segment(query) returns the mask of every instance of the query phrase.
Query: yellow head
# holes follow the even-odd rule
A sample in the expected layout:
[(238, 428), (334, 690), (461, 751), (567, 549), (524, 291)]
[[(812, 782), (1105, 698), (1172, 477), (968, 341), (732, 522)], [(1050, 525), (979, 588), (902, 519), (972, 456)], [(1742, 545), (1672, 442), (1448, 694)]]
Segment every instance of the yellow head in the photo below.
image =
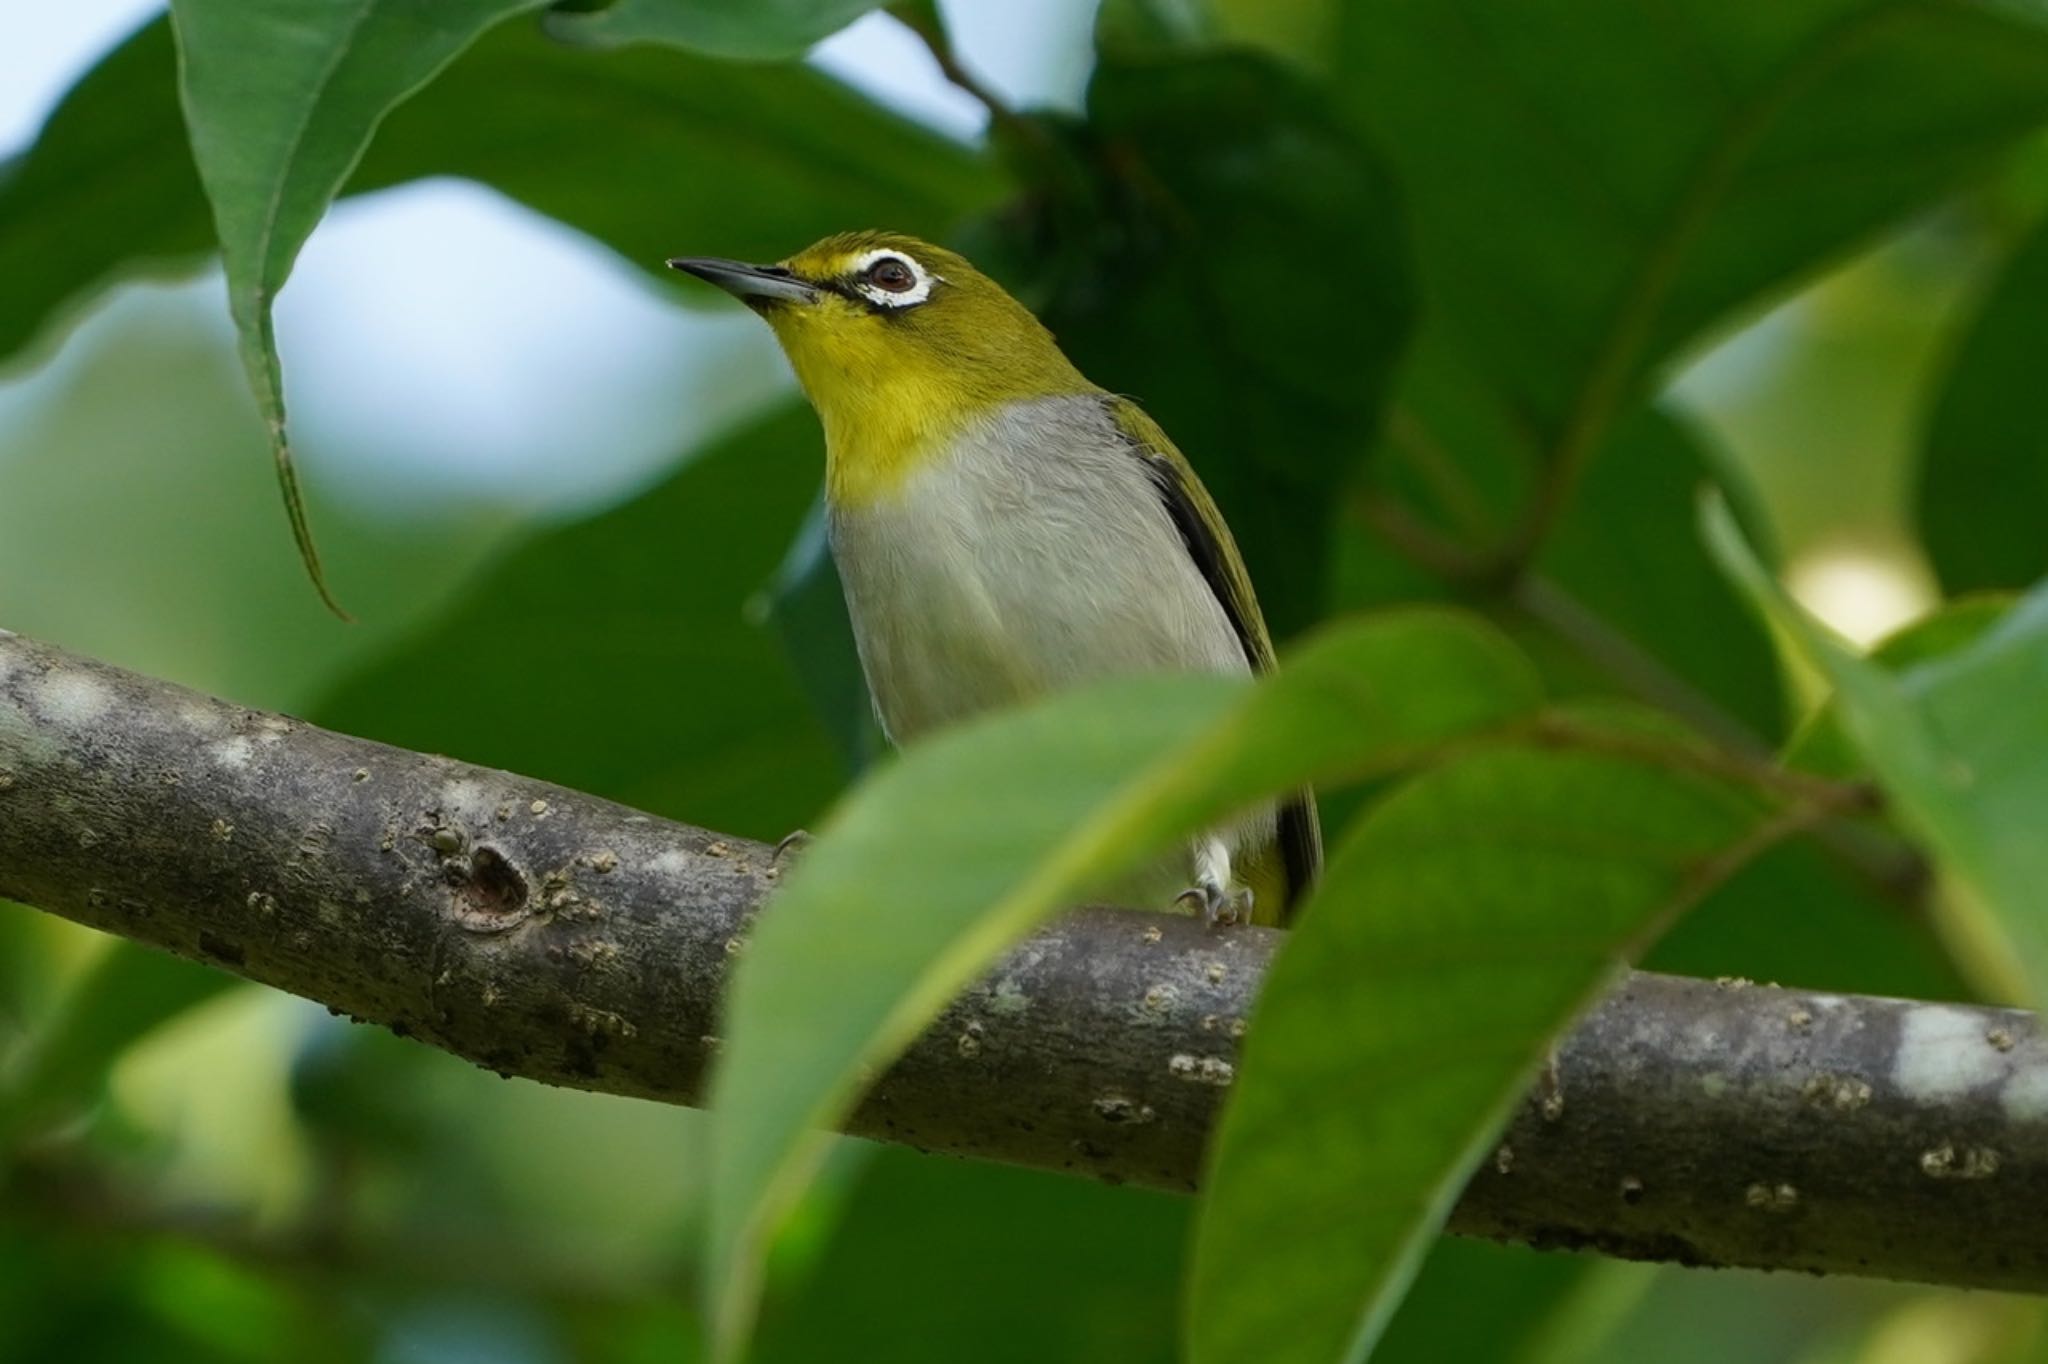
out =
[(826, 429), (829, 495), (846, 502), (886, 496), (920, 461), (943, 447), (978, 415), (1011, 400), (1092, 390), (1029, 311), (958, 254), (904, 235), (879, 231), (833, 235), (771, 267), (707, 258), (679, 258), (667, 262), (733, 293), (769, 322)]

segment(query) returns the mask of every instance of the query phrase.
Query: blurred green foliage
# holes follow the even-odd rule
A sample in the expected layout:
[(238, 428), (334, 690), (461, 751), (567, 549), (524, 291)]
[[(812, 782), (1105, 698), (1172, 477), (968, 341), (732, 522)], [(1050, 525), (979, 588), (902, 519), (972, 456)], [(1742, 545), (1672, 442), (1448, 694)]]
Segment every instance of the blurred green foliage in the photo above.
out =
[[(1698, 872), (1737, 848), (1754, 821), (1754, 804), (1731, 784), (1621, 755), (1503, 746), (1451, 757), (1375, 805), (1334, 850), (1317, 903), (1276, 961), (1248, 1036), (1232, 1101), (1215, 1136), (1191, 1271), (1192, 1359), (1317, 1362), (1375, 1345), (1492, 1130), (1503, 1097), (1539, 1067), (1549, 1039), (1602, 988), (1613, 963), (1687, 905)], [(1350, 1017), (1361, 994), (1375, 1005)]]
[[(1824, 687), (1742, 603), (1695, 533), (1698, 490), (1717, 489), (1772, 572), (1866, 639), (1936, 606), (1929, 589), (2020, 594), (2047, 570), (2040, 197), (2048, 25), (2024, 7), (1964, 0), (1793, 0), (1776, 6), (1411, 0), (1104, 0), (1094, 84), (1079, 114), (999, 110), (983, 143), (953, 142), (790, 57), (868, 4), (586, 0), (416, 46), (401, 6), (370, 4), (402, 63), (319, 84), (317, 158), (277, 120), (316, 108), (281, 53), (245, 53), (255, 9), (179, 5), (208, 62), (183, 90), (168, 19), (106, 53), (0, 182), (0, 340), (38, 396), (0, 406), (0, 625), (360, 734), (537, 774), (696, 823), (765, 838), (817, 820), (875, 748), (815, 516), (819, 437), (802, 410), (765, 410), (616, 505), (555, 525), (491, 493), (423, 517), (313, 494), (312, 518), (352, 630), (322, 616), (297, 571), (227, 329), (130, 280), (205, 269), (224, 221), (243, 322), (252, 328), (329, 199), (439, 175), (479, 180), (649, 272), (680, 249), (771, 260), (838, 228), (890, 225), (960, 244), (1034, 304), (1093, 379), (1144, 402), (1196, 464), (1237, 530), (1280, 636), (1339, 613), (1428, 600), (1486, 616), (1533, 660), (1551, 698), (1593, 715), (1839, 776), (1873, 772), (1914, 817), (1843, 820), (1773, 849), (1709, 892), (1648, 964), (1828, 988), (1946, 996), (2016, 978), (1999, 936), (1957, 931), (1978, 910), (2022, 926), (2042, 909), (2022, 826), (2042, 766), (2040, 596), (2007, 618), (2005, 594), (1952, 606), (1863, 665), (1823, 651), (1852, 716), (1808, 717)], [(0, 1359), (669, 1361), (699, 1358), (708, 1161), (698, 1115), (499, 1080), (424, 1049), (0, 905)], [(1152, 1195), (839, 1144), (770, 1261), (755, 1359), (1175, 1358), (1192, 1206)], [(1705, 1276), (1445, 1242), (1433, 1248), (1380, 1344), (1379, 1359), (1888, 1361), (2017, 1359), (2045, 1347), (2032, 1304), (1863, 1284)], [(1399, 1274), (1238, 1275), (1240, 1252), (1196, 1281), (1199, 1347), (1221, 1359), (1252, 1285), (1275, 1316), (1395, 1301)], [(1360, 1036), (1393, 1036), (1479, 977), (1350, 991), (1288, 958), (1274, 1035), (1294, 1008), (1350, 1010)], [(1368, 867), (1378, 903), (1451, 884), (1482, 938), (1572, 931), (1495, 912), (1405, 835)], [(1460, 768), (1329, 799), (1329, 828), (1383, 839)], [(1378, 1139), (1255, 1050), (1241, 1083), (1262, 1112), (1332, 1122), (1338, 1143)], [(1582, 818), (1655, 812), (1635, 773), (1572, 800), (1489, 778), (1473, 794)], [(1275, 1139), (1272, 1171), (1225, 1170), (1238, 1247), (1261, 1188), (1312, 1199), (1332, 1187)], [(1923, 703), (1996, 789), (1947, 805), (1912, 718)], [(1334, 893), (1301, 941), (1366, 942), (1374, 921)], [(1340, 1029), (1305, 1030), (1298, 1069), (1354, 1065)], [(216, 155), (204, 193), (183, 111), (192, 109)], [(300, 65), (321, 69), (346, 40), (306, 30)], [(1472, 820), (1471, 874), (1510, 872)], [(1445, 1067), (1440, 1081), (1485, 1099), (1507, 1082)], [(1985, 864), (1994, 870), (1963, 907), (1941, 887)], [(258, 245), (244, 210), (277, 194)], [(1504, 1025), (1528, 1049), (1548, 1024)]]
[[(754, 1262), (807, 1178), (816, 1127), (832, 1126), (856, 1099), (855, 1076), (895, 1056), (943, 1003), (991, 965), (1002, 948), (1064, 907), (1093, 899), (1163, 899), (1142, 871), (1150, 852), (1271, 792), (1407, 767), (1420, 754), (1527, 714), (1537, 699), (1532, 675), (1503, 639), (1449, 613), (1411, 610), (1334, 628), (1303, 647), (1290, 668), (1249, 691), (1212, 676), (1120, 679), (933, 739), (911, 759), (882, 771), (842, 806), (754, 936), (728, 992), (719, 1075), (714, 1084), (713, 1290), (721, 1339), (743, 1330), (752, 1307)], [(1403, 1180), (1427, 1172), (1442, 1156), (1434, 1141), (1379, 1149), (1376, 1157)], [(1333, 867), (1321, 899), (1357, 896)], [(1305, 1008), (1328, 1021), (1328, 995), (1302, 995)], [(1451, 1103), (1440, 1125), (1478, 1120)], [(1002, 774), (1003, 799), (983, 797), (992, 773)], [(1275, 1217), (1298, 1211), (1296, 1202), (1271, 1197)], [(1231, 1171), (1225, 1161), (1210, 1171), (1220, 1183)], [(972, 855), (933, 855), (950, 844)]]
[(2048, 574), (2048, 536), (2035, 512), (2048, 503), (2048, 437), (2037, 398), (2040, 319), (2048, 302), (2048, 232), (2038, 232), (2014, 252), (1988, 290), (1982, 310), (1959, 341), (1951, 379), (1932, 418), (1920, 471), (1919, 508), (1928, 548), (1944, 587), (1953, 592), (2013, 587)]
[[(836, 757), (795, 675), (771, 636), (748, 619), (749, 600), (764, 589), (802, 519), (817, 479), (812, 418), (793, 409), (771, 416), (695, 455), (664, 483), (597, 517), (532, 538), (483, 571), (465, 600), (429, 631), (344, 680), (314, 712), (324, 724), (398, 745), (443, 751), (606, 794), (652, 811), (771, 841), (813, 817), (843, 779)], [(669, 629), (679, 597), (692, 603), (693, 628)], [(536, 698), (549, 698), (559, 711), (545, 723), (530, 722)], [(527, 679), (518, 689), (502, 685), (509, 667)], [(601, 707), (571, 699), (609, 697)]]
[[(1024, 234), (1018, 276), (1042, 279), (1040, 312), (1082, 371), (1111, 391), (1137, 395), (1193, 462), (1229, 517), (1277, 639), (1294, 633), (1326, 613), (1328, 560), (1343, 493), (1365, 459), (1414, 312), (1394, 184), (1361, 141), (1338, 120), (1325, 95), (1242, 53), (1165, 61), (1103, 59), (1090, 86), (1088, 120), (1070, 135), (1085, 195), (1054, 193)], [(1133, 338), (1170, 337), (1180, 345), (1133, 344)], [(1301, 307), (1303, 288), (1315, 290), (1317, 307)]]

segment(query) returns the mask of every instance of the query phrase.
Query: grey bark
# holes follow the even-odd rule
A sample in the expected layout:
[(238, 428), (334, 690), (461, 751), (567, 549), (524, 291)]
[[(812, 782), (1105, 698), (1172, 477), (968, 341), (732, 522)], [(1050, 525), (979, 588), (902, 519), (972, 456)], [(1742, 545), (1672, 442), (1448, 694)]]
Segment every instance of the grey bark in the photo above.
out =
[[(768, 847), (660, 819), (540, 781), (343, 736), (204, 696), (0, 632), (0, 895), (319, 1001), (511, 1076), (674, 1103), (700, 1102), (724, 975), (779, 874)], [(2030, 1014), (1634, 975), (1581, 1021), (1466, 1192), (1450, 1224), (1456, 1232), (1637, 1258), (1858, 1274), (1983, 1287), (2048, 1290), (2048, 1050)], [(960, 999), (878, 1083), (846, 1130), (920, 1148), (1185, 1191), (1197, 1183), (1204, 1141), (1234, 1073), (1237, 1037), (1279, 936), (1265, 929), (1209, 930), (1187, 917), (1084, 909), (1029, 939)]]

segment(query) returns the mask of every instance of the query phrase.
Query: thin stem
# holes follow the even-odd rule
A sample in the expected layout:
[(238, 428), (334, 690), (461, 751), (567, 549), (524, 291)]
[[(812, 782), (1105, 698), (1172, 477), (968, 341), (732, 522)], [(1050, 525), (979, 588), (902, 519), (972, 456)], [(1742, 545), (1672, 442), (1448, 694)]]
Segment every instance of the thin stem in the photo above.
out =
[(1512, 603), (1577, 650), (1638, 698), (1674, 714), (1722, 747), (1754, 759), (1767, 759), (1772, 750), (1758, 735), (1729, 712), (1550, 579), (1530, 573), (1509, 590)]
[(1397, 400), (1389, 409), (1386, 428), (1388, 443), (1414, 469), (1464, 531), (1476, 537), (1492, 534), (1496, 521), (1462, 466), (1449, 453), (1408, 405)]
[(370, 1276), (549, 1297), (597, 1307), (676, 1290), (682, 1271), (633, 1274), (614, 1264), (598, 1269), (575, 1257), (559, 1257), (538, 1241), (509, 1247), (502, 1228), (484, 1234), (416, 1225), (393, 1229), (349, 1225), (338, 1217), (317, 1215), (283, 1225), (270, 1225), (233, 1206), (169, 1200), (73, 1156), (59, 1160), (45, 1156), (16, 1162), (4, 1211), (110, 1237), (170, 1237), (265, 1273), (311, 1279)]
[[(1453, 587), (1506, 600), (1574, 649), (1635, 697), (1683, 720), (1753, 774), (1786, 771), (1773, 762), (1772, 747), (1753, 730), (1555, 582), (1520, 567), (1512, 577), (1500, 577), (1501, 563), (1434, 530), (1391, 494), (1372, 489), (1352, 499), (1353, 517), (1412, 563)], [(1884, 832), (1837, 816), (1819, 822), (1809, 831), (1819, 845), (1883, 899), (1917, 921), (1924, 918), (1928, 868), (1918, 851)], [(1392, 445), (1436, 486), (1448, 505), (1465, 504), (1467, 518), (1479, 503), (1468, 479), (1440, 449), (1427, 450), (1401, 429), (1399, 412), (1390, 427)]]
[[(1803, 776), (1778, 764), (1772, 748), (1750, 728), (1556, 584), (1539, 576), (1525, 576), (1513, 591), (1514, 604), (1580, 652), (1639, 699), (1679, 717), (1752, 772), (1770, 771), (1788, 779)], [(1917, 921), (1924, 917), (1928, 867), (1918, 851), (1881, 830), (1840, 818), (1838, 813), (1811, 828), (1812, 836), (1837, 860), (1884, 898)]]
[(1051, 149), (1050, 138), (1043, 127), (1016, 111), (998, 94), (959, 61), (935, 5), (926, 0), (922, 3), (901, 3), (888, 7), (887, 12), (917, 36), (932, 56), (941, 73), (949, 82), (981, 103), (988, 112), (992, 126), (1010, 135), (1022, 144), (1046, 151)]
[(1355, 496), (1350, 507), (1356, 520), (1415, 565), (1453, 585), (1469, 583), (1481, 564), (1470, 550), (1428, 525), (1397, 497), (1378, 489), (1366, 489)]
[(1591, 726), (1567, 714), (1551, 712), (1539, 718), (1532, 733), (1543, 742), (1620, 755), (1650, 763), (1736, 781), (1794, 802), (1819, 817), (1869, 813), (1882, 808), (1882, 795), (1872, 783), (1838, 781), (1783, 767), (1768, 758), (1739, 753), (1712, 744)]
[(1865, 6), (1839, 22), (1825, 27), (1734, 109), (1689, 176), (1665, 220), (1647, 242), (1598, 337), (1593, 361), (1571, 395), (1569, 408), (1548, 449), (1542, 480), (1520, 521), (1494, 555), (1497, 570), (1512, 581), (1537, 557), (1619, 412), (1633, 394), (1646, 359), (1650, 357), (1661, 312), (1679, 284), (1689, 252), (1703, 234), (1749, 158), (1786, 107), (1854, 53), (1875, 30), (1896, 21), (1906, 5)]

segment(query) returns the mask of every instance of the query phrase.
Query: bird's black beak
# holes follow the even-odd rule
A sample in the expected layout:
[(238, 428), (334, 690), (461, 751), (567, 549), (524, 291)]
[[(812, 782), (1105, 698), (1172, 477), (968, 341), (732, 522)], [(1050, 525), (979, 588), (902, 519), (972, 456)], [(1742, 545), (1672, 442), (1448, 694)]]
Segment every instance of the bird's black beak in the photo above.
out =
[(752, 306), (783, 302), (806, 303), (816, 301), (820, 292), (816, 287), (798, 278), (785, 268), (777, 266), (758, 266), (717, 258), (671, 258), (665, 262), (670, 267), (693, 275), (718, 287)]

